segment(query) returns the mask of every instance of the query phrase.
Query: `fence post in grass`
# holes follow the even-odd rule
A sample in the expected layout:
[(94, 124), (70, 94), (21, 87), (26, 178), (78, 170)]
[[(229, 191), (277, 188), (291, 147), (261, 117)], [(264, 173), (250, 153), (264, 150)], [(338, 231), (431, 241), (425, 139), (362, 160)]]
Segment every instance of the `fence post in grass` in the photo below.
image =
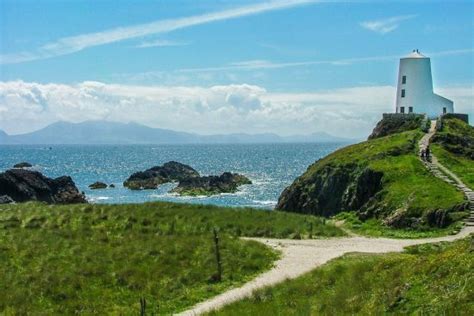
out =
[(140, 299), (140, 316), (145, 316), (146, 314), (146, 299), (142, 297)]
[(312, 221), (311, 223), (310, 221), (309, 235), (309, 239), (312, 239), (313, 225)]
[(215, 252), (217, 268), (217, 272), (215, 280), (219, 282), (221, 281), (222, 277), (222, 270), (220, 253), (219, 242), (219, 236), (218, 236), (216, 228), (214, 228), (213, 231), (214, 236)]

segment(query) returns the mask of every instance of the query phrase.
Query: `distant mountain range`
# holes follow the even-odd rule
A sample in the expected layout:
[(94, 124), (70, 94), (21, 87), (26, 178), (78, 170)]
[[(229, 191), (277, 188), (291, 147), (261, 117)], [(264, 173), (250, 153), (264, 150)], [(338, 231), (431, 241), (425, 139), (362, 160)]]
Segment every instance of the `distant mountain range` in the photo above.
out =
[(86, 121), (81, 123), (57, 122), (39, 130), (25, 134), (13, 135), (9, 135), (0, 129), (0, 144), (179, 144), (202, 143), (280, 143), (303, 142), (354, 142), (354, 140), (333, 136), (323, 132), (306, 135), (298, 135), (282, 137), (276, 134), (269, 133), (259, 134), (246, 134), (242, 133), (234, 134), (210, 135), (202, 135), (157, 128), (153, 128), (135, 123), (124, 123), (104, 121)]

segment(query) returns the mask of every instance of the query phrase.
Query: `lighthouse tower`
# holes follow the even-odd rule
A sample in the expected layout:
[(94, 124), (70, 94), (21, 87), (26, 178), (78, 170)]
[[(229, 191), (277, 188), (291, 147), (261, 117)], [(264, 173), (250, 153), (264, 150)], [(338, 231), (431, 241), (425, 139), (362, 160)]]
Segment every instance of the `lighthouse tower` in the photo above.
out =
[(450, 100), (434, 93), (432, 79), (430, 58), (423, 55), (417, 50), (413, 50), (413, 52), (407, 56), (400, 59), (398, 81), (396, 103), (396, 113), (410, 113), (425, 114), (430, 118), (435, 118), (441, 115), (454, 112), (453, 102)]

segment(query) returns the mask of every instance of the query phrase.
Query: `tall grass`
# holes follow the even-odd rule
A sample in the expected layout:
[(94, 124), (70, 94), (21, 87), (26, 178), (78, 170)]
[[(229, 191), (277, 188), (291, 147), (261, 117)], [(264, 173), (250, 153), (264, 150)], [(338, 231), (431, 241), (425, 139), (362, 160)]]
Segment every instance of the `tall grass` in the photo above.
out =
[[(272, 266), (278, 254), (257, 242), (239, 240), (239, 235), (301, 238), (311, 225), (313, 236), (337, 236), (343, 234), (337, 227), (324, 224), (321, 219), (299, 215), (246, 209), (238, 210), (206, 206), (166, 203), (151, 203), (136, 205), (73, 205), (53, 206), (37, 203), (0, 206), (0, 314), (29, 314), (33, 315), (108, 314), (126, 315), (139, 314), (141, 298), (147, 301), (146, 313), (167, 314), (178, 311), (219, 293), (230, 287), (239, 285)], [(222, 282), (216, 282), (216, 262), (212, 231), (215, 227), (219, 231), (222, 268)]]

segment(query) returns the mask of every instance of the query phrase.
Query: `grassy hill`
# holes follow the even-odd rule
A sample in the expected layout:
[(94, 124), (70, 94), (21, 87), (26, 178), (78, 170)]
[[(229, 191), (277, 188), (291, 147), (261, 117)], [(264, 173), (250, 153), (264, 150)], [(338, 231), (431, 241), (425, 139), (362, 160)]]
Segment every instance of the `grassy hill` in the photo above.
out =
[[(33, 314), (37, 315), (66, 314), (110, 314), (125, 315), (138, 314), (140, 309), (139, 301), (142, 297), (147, 299), (147, 313), (165, 314), (181, 310), (233, 286), (240, 284), (271, 267), (278, 254), (258, 243), (237, 239), (239, 235), (294, 238), (344, 235), (342, 231), (319, 218), (279, 212), (271, 212), (248, 209), (233, 209), (210, 206), (164, 203), (155, 203), (119, 205), (48, 205), (35, 203), (0, 206), (0, 314)], [(220, 236), (223, 273), (221, 282), (215, 282), (216, 264), (212, 231), (216, 227)]]
[(474, 288), (472, 284), (474, 277), (474, 264), (473, 237), (451, 243), (428, 244), (409, 248), (402, 254), (370, 255), (362, 254), (349, 254), (303, 276), (276, 286), (258, 291), (252, 297), (225, 307), (220, 311), (211, 313), (211, 315), (372, 315), (399, 314), (434, 315), (474, 315)]
[(438, 159), (441, 163), (453, 172), (468, 186), (472, 189), (474, 189), (474, 128), (466, 123), (458, 119), (448, 117), (442, 120), (442, 129), (435, 134), (431, 148)]
[[(330, 216), (347, 211), (354, 211), (358, 218), (362, 220), (375, 219), (378, 223), (389, 227), (420, 231), (427, 231), (437, 228), (447, 227), (464, 215), (465, 203), (463, 194), (450, 185), (435, 177), (426, 169), (418, 158), (418, 141), (423, 136), (422, 126), (411, 130), (394, 133), (343, 148), (316, 162), (288, 188), (281, 195), (278, 207), (283, 210), (316, 215)], [(462, 173), (462, 165), (458, 171)]]

